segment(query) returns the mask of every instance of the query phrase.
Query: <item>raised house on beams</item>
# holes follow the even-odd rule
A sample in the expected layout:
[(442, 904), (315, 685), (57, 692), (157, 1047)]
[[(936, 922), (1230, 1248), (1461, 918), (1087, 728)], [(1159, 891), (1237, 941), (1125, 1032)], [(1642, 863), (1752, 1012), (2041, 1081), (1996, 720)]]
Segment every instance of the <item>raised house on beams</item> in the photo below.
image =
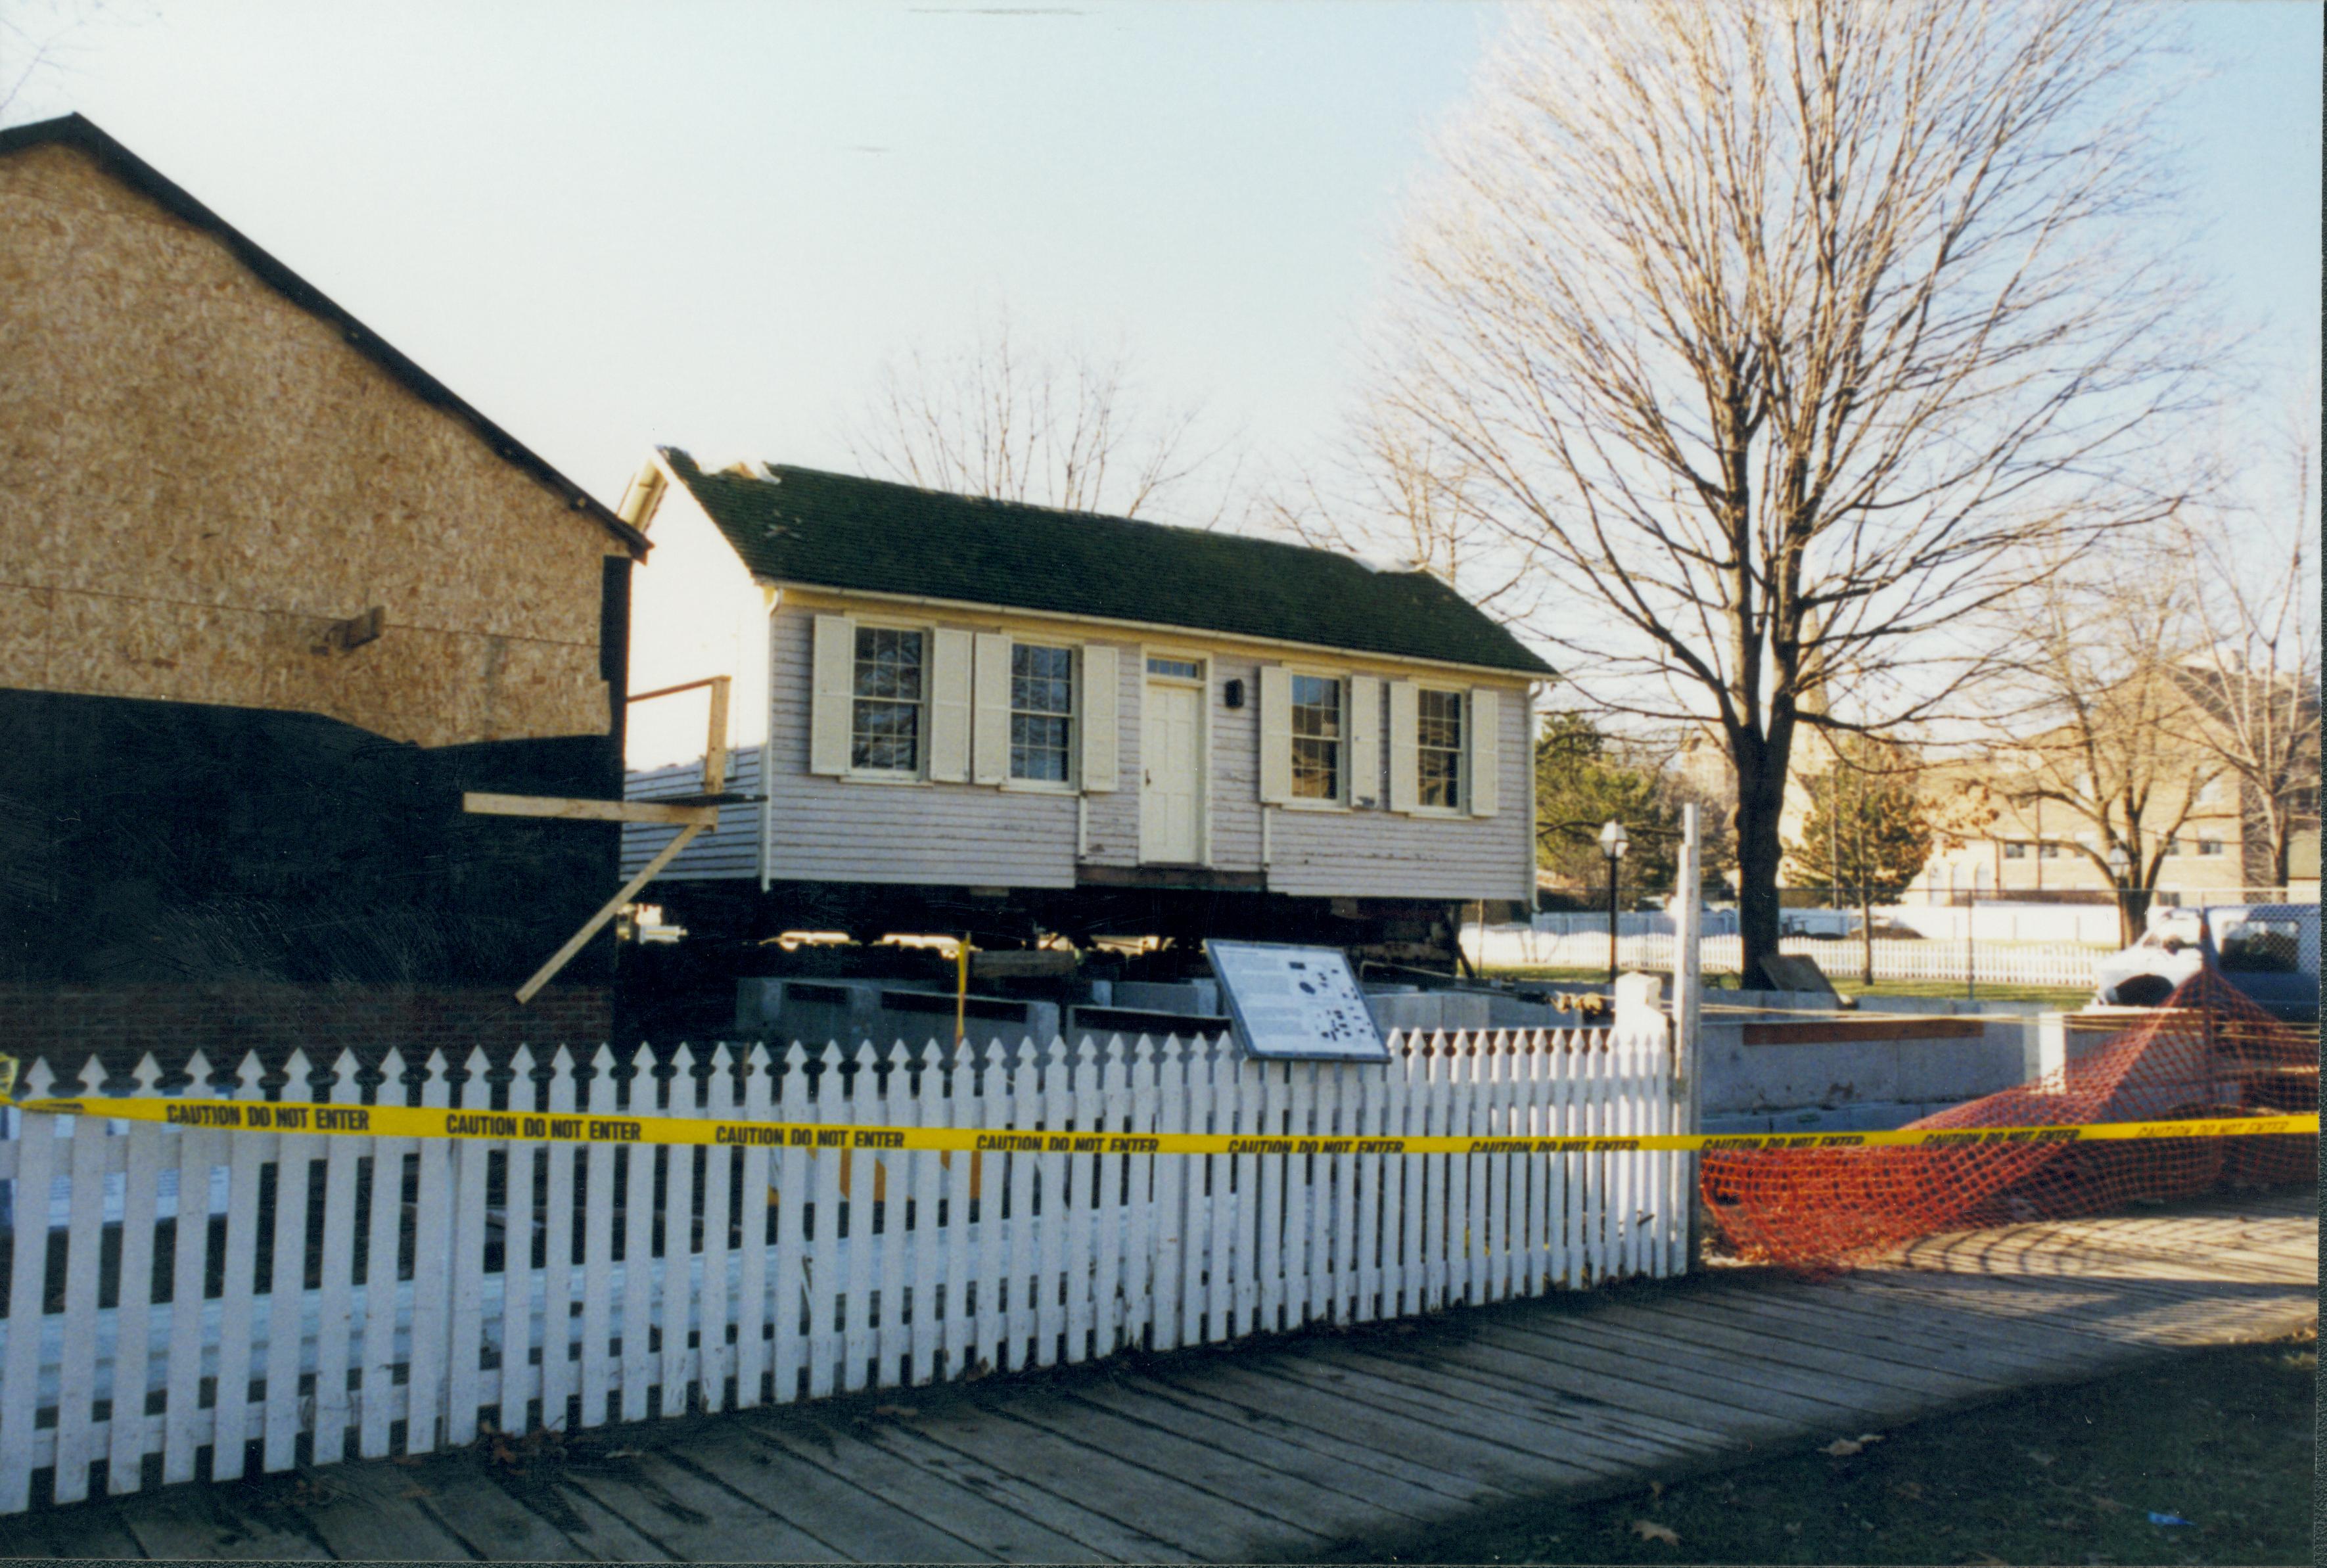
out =
[[(631, 682), (636, 691), (717, 670), (734, 677), (733, 789), (765, 798), (734, 806), (644, 893), (695, 935), (754, 940), (792, 929), (882, 933), (972, 930), (988, 944), (1056, 933), (1305, 938), (1447, 961), (1458, 923), (1481, 901), (1498, 914), (1533, 898), (1530, 692), (1550, 667), (1440, 580), (1281, 542), (981, 499), (786, 465), (705, 471), (685, 452), (666, 448), (641, 474), (628, 505), (657, 547), (635, 590)], [(640, 712), (629, 737), (633, 799), (696, 789), (700, 717)], [(625, 867), (641, 866), (670, 830), (626, 826)]]

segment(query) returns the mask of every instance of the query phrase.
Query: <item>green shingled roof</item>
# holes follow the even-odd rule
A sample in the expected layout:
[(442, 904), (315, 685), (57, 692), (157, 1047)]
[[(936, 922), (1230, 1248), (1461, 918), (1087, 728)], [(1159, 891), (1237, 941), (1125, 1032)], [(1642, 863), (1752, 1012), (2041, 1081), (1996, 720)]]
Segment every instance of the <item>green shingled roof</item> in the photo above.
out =
[(1549, 677), (1551, 667), (1452, 589), (1425, 573), (1377, 572), (1345, 555), (1252, 537), (955, 495), (809, 469), (769, 465), (758, 475), (704, 471), (685, 451), (664, 448), (665, 460), (757, 576), (782, 583), (890, 593), (1248, 635), (1339, 650), (1372, 652)]

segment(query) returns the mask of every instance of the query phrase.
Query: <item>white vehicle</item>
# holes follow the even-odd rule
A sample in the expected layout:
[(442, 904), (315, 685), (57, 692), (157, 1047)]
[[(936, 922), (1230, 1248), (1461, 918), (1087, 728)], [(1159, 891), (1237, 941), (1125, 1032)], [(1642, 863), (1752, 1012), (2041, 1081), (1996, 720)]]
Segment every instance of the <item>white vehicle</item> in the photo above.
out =
[(2197, 909), (2153, 907), (2145, 936), (2132, 947), (2095, 963), (2098, 1003), (2115, 1005), (2157, 1006), (2202, 968), (2211, 967), (2229, 985), (2284, 1022), (2315, 1024), (2319, 1016), (2320, 912), (2318, 904), (2236, 904)]
[(1861, 917), (1854, 911), (1833, 910), (1807, 909), (1780, 911), (1780, 934), (1818, 939), (1836, 940), (1855, 935), (1861, 930)]
[[(1924, 932), (1889, 915), (1877, 915), (1870, 926), (1864, 917), (1856, 911), (1830, 910), (1798, 910), (1780, 912), (1780, 937), (1824, 940), (1855, 939), (1869, 934), (1877, 940), (1923, 940)], [(1734, 929), (1734, 925), (1724, 928), (1708, 928), (1708, 934), (1724, 934)]]

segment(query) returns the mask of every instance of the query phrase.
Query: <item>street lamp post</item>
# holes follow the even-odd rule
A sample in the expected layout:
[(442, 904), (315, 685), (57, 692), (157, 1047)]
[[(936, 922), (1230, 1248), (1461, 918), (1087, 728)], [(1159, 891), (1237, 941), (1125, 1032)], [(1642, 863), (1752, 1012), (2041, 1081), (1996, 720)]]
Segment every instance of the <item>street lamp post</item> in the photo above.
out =
[(2135, 939), (2130, 922), (2125, 879), (2131, 866), (2131, 859), (2122, 844), (2112, 844), (2106, 857), (2112, 882), (2112, 888), (2119, 909), (2121, 946), (2130, 947)]
[(1609, 985), (1612, 1006), (1618, 969), (1619, 916), (1618, 911), (1618, 864), (1628, 850), (1629, 841), (1621, 822), (1612, 819), (1605, 823), (1598, 836), (1599, 845), (1608, 864)]

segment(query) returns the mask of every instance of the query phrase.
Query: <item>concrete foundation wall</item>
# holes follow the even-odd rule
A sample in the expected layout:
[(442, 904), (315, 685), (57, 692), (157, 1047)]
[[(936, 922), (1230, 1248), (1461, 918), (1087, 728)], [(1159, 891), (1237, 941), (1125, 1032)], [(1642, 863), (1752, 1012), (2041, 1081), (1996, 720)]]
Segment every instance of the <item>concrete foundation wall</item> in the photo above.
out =
[[(2039, 1031), (2034, 1019), (2009, 1013), (1981, 1014), (1976, 1003), (1918, 998), (1863, 998), (1856, 1014), (1941, 1014), (1986, 1018), (1977, 1035), (1840, 1041), (1746, 1043), (1747, 1018), (1780, 1019), (1789, 1013), (1845, 1021), (1855, 1014), (1836, 1011), (1830, 1000), (1804, 994), (1715, 991), (1708, 994), (1703, 1024), (1704, 1125), (1707, 1132), (1789, 1131), (1821, 1128), (1843, 1131), (1894, 1127), (1958, 1104), (2025, 1083), (2039, 1070)], [(1730, 1007), (1762, 1009), (1758, 1014), (1724, 1012)]]

